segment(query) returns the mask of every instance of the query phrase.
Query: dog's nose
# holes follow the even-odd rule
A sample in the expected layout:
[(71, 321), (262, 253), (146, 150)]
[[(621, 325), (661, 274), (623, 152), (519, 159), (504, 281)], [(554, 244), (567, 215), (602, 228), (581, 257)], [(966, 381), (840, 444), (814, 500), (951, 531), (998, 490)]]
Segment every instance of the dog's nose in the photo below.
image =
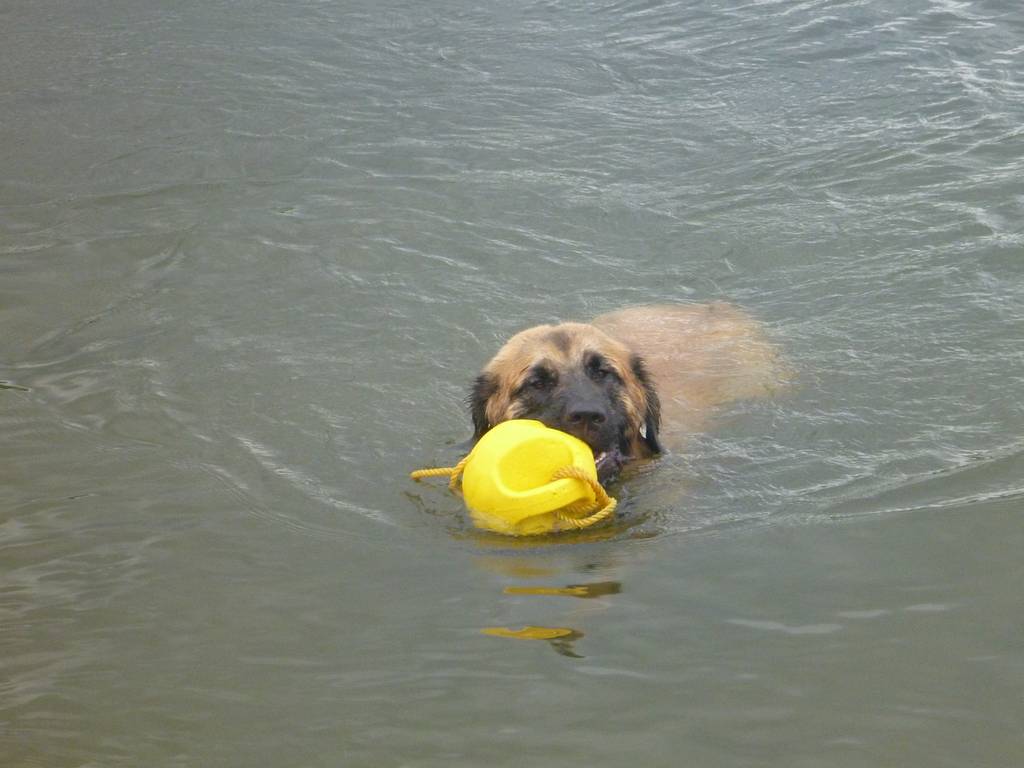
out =
[(607, 419), (607, 413), (601, 408), (594, 406), (580, 406), (569, 409), (567, 413), (567, 419), (570, 425), (579, 427), (596, 426), (603, 424)]

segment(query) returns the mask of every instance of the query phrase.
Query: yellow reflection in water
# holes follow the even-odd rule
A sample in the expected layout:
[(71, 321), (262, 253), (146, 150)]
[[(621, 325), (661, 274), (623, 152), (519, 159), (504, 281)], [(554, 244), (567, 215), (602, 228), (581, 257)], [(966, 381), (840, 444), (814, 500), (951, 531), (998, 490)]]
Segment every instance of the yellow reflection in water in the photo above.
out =
[(513, 630), (506, 627), (488, 627), (481, 629), (482, 634), (508, 638), (550, 640), (572, 636), (580, 636), (579, 632), (570, 628), (556, 627), (526, 626), (518, 630)]
[(561, 587), (527, 586), (508, 586), (503, 589), (505, 594), (516, 595), (566, 596), (581, 598), (594, 598), (606, 595), (617, 594), (621, 592), (621, 583), (616, 581), (607, 581)]
[(553, 627), (525, 626), (521, 629), (515, 630), (505, 627), (487, 627), (480, 630), (482, 634), (498, 637), (525, 640), (543, 640), (548, 641), (552, 648), (559, 654), (572, 658), (584, 658), (575, 652), (573, 645), (574, 641), (584, 636), (582, 632), (566, 627)]

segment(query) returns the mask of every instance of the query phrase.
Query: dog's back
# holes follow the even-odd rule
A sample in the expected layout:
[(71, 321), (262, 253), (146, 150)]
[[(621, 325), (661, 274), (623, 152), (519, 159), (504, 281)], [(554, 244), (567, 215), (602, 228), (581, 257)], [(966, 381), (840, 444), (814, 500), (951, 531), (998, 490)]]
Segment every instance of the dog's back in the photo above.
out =
[(636, 306), (602, 315), (593, 320), (594, 325), (629, 346), (643, 357), (661, 401), (663, 440), (670, 449), (679, 447), (686, 434), (701, 429), (715, 407), (735, 400), (770, 395), (786, 382), (789, 374), (775, 347), (767, 340), (760, 324), (739, 308), (723, 302), (709, 304)]

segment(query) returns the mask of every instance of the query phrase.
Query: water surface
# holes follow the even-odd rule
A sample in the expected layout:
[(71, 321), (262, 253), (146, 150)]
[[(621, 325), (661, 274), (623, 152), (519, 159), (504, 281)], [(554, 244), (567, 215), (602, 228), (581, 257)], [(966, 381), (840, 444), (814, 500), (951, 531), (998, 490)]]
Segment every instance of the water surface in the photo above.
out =
[[(229, 2), (76, 4), (13, 0), (0, 12), (0, 742), (7, 763), (19, 766), (579, 766), (1015, 766), (1024, 761), (1022, 620), (1024, 460), (1024, 9), (1003, 0), (676, 2)], [(443, 487), (408, 482), (408, 469), (453, 461), (470, 429), (462, 398), (473, 375), (507, 336), (530, 323), (585, 318), (630, 303), (723, 300), (739, 303), (760, 319), (799, 375), (776, 399), (736, 404), (688, 446), (617, 487), (623, 517), (607, 531), (530, 544), (476, 534)]]

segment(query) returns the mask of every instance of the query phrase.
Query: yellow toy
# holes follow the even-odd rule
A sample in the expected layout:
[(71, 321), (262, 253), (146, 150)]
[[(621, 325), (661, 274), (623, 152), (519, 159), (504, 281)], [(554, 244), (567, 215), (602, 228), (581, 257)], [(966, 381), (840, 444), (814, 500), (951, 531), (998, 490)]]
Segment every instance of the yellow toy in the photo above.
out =
[(481, 438), (470, 453), (454, 467), (419, 470), (410, 474), (413, 479), (437, 476), (450, 476), (449, 487), (454, 490), (461, 474), (463, 495), (473, 521), (479, 528), (510, 535), (534, 535), (589, 527), (608, 518), (615, 510), (617, 501), (609, 497), (599, 483), (592, 451), (588, 445), (575, 437), (533, 420), (510, 420), (496, 425)]

